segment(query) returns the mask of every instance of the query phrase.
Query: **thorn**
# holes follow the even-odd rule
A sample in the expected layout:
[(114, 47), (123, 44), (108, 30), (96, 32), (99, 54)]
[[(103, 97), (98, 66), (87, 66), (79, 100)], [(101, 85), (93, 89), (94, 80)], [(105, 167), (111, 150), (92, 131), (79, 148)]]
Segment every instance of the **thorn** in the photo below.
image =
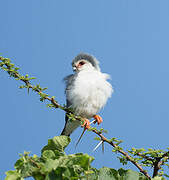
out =
[(93, 150), (93, 152), (102, 144), (103, 144), (104, 141), (102, 139), (98, 144)]
[(85, 126), (84, 129), (76, 144), (75, 146), (76, 148), (79, 143), (83, 135), (86, 130)]
[[(86, 126), (85, 126), (83, 131), (76, 144), (75, 147), (76, 148), (80, 141), (82, 137), (86, 130)], [(97, 122), (95, 121), (97, 120), (93, 120), (93, 121), (89, 123), (91, 124)]]
[(93, 121), (89, 123), (92, 124), (94, 123), (95, 125), (96, 121), (97, 120), (93, 120)]
[(29, 93), (29, 87), (27, 89), (28, 91), (28, 95)]
[(102, 143), (102, 152), (104, 155), (104, 140)]

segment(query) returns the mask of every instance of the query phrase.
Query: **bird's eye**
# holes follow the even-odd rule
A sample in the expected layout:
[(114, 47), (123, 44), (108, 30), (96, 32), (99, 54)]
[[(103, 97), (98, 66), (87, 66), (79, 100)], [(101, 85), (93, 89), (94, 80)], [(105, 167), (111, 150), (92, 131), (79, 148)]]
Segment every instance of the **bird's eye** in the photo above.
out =
[(83, 61), (79, 62), (79, 66), (80, 64), (81, 66), (85, 64), (85, 63), (86, 62)]

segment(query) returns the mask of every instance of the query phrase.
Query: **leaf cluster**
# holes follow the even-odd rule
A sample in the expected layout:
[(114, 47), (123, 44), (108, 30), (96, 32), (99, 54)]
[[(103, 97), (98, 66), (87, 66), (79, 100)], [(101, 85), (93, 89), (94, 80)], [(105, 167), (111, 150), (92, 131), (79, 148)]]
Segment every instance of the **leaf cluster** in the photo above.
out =
[(32, 177), (36, 180), (54, 180), (58, 179), (67, 180), (79, 180), (77, 179), (86, 180), (104, 180), (102, 179), (109, 180), (124, 180), (122, 179), (131, 180), (147, 180), (147, 178), (139, 173), (131, 170), (127, 170), (121, 169), (117, 170), (110, 168), (105, 167), (98, 169), (91, 167), (91, 162), (95, 159), (87, 154), (80, 153), (67, 155), (64, 151), (65, 147), (69, 144), (70, 138), (66, 136), (57, 136), (52, 139), (48, 139), (48, 144), (42, 149), (40, 158), (36, 155), (30, 156), (30, 152), (24, 152), (24, 154), (20, 155), (20, 159), (15, 163), (15, 170), (6, 172), (6, 176), (5, 180), (23, 180), (28, 177)]
[(1, 69), (2, 69), (7, 72), (10, 76), (15, 78), (17, 80), (21, 80), (25, 82), (28, 82), (30, 80), (35, 79), (35, 77), (29, 77), (27, 73), (25, 76), (22, 75), (18, 72), (19, 68), (14, 65), (9, 58), (0, 57), (0, 65)]
[(163, 176), (169, 177), (169, 175), (165, 174), (164, 171), (164, 166), (169, 167), (169, 162), (168, 164), (169, 156), (169, 152), (168, 150), (166, 151), (158, 149), (158, 150), (153, 149), (149, 148), (147, 151), (143, 148), (138, 149), (134, 148), (133, 148), (130, 150), (127, 151), (133, 156), (134, 161), (139, 163), (143, 166), (154, 168), (154, 170), (158, 170), (158, 173), (156, 173), (160, 176), (165, 175)]

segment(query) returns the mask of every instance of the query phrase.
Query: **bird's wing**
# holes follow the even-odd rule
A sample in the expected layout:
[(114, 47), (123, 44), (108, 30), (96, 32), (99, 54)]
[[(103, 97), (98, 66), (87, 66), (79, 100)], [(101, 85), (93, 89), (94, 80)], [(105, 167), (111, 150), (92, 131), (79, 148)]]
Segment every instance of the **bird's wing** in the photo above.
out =
[[(67, 76), (62, 80), (64, 81), (66, 85), (65, 92), (66, 94), (66, 90), (68, 90), (70, 86), (72, 86), (73, 81), (75, 76), (76, 75), (72, 74)], [(68, 104), (67, 103), (67, 105), (68, 105)]]
[[(65, 118), (65, 125), (63, 130), (61, 134), (61, 135), (65, 135), (70, 136), (70, 134), (65, 132), (67, 132), (67, 127), (68, 129), (67, 125), (69, 117), (68, 119), (68, 113), (66, 113)], [(69, 107), (71, 105), (69, 101), (67, 99), (66, 101), (66, 106)]]
[[(61, 134), (62, 135), (70, 136), (71, 133), (80, 125), (80, 121), (73, 121), (68, 118), (68, 113), (66, 113), (65, 118), (65, 125), (63, 130)], [(69, 91), (69, 87), (72, 86), (73, 80), (74, 80), (74, 76), (73, 74), (68, 76), (67, 75), (64, 79), (65, 83), (66, 83), (66, 85), (65, 94), (68, 89)], [(71, 104), (70, 100), (66, 99), (66, 106), (69, 107), (71, 106)]]
[(68, 117), (67, 113), (66, 112), (65, 119), (65, 125), (63, 130), (61, 134), (62, 135), (70, 136), (71, 133), (81, 124), (80, 121), (76, 120), (70, 120)]
[(67, 125), (68, 121), (68, 117), (66, 112), (65, 119), (65, 125), (61, 133), (61, 135), (71, 136), (69, 135), (72, 133), (66, 131), (68, 131), (68, 126)]

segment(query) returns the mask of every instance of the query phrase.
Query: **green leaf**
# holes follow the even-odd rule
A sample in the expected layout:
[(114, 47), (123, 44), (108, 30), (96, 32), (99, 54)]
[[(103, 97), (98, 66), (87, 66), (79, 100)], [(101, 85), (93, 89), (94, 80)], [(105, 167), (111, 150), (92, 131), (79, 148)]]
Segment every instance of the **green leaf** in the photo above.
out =
[(124, 141), (120, 140), (116, 143), (117, 146), (123, 142)]
[(46, 106), (50, 108), (55, 108), (57, 107), (53, 104), (47, 104)]
[(36, 180), (44, 180), (44, 175), (41, 174), (37, 172), (35, 173), (34, 173), (32, 177)]
[(72, 168), (60, 167), (55, 171), (55, 173), (57, 176), (59, 180), (59, 177), (63, 177), (60, 179), (69, 180), (70, 180), (72, 176), (75, 176), (75, 174)]
[(125, 173), (121, 176), (123, 177), (124, 176), (126, 179), (131, 180), (139, 180), (140, 174), (136, 172), (131, 170), (128, 170), (123, 172)]
[(105, 180), (103, 179), (108, 180), (118, 180), (120, 176), (119, 175), (117, 171), (113, 169), (105, 167), (104, 167), (100, 169), (99, 172), (98, 176), (98, 180)]
[(161, 177), (156, 177), (152, 178), (152, 180), (167, 180), (165, 178)]
[(121, 168), (121, 169), (118, 170), (119, 174), (120, 175), (122, 179), (129, 180), (149, 180), (143, 175), (142, 175), (139, 173), (135, 171), (128, 169), (130, 170), (125, 170)]
[(17, 160), (14, 166), (17, 170), (18, 169), (22, 168), (23, 164), (24, 164), (23, 159), (18, 159), (20, 160)]
[(99, 130), (97, 130), (101, 133), (108, 133), (108, 131), (102, 128)]
[(46, 91), (44, 90), (48, 89), (47, 86), (46, 88), (43, 88), (42, 91)]
[(48, 173), (45, 179), (46, 180), (51, 180), (62, 179), (62, 174), (57, 175), (55, 172), (56, 171), (51, 171), (53, 172)]
[(52, 139), (49, 139), (48, 141), (48, 145), (47, 145), (42, 149), (42, 153), (46, 150), (51, 150), (55, 151), (53, 150), (59, 150), (57, 151), (63, 152), (66, 147), (67, 147), (71, 140), (68, 136), (56, 136)]
[(43, 150), (42, 156), (43, 158), (50, 159), (55, 159), (55, 153), (51, 150), (45, 150), (44, 152)]
[(94, 140), (101, 141), (101, 138), (96, 136), (94, 139)]
[(165, 174), (163, 175), (169, 178), (169, 175)]
[(9, 171), (5, 173), (7, 174), (5, 175), (7, 175), (5, 179), (6, 180), (23, 180), (25, 179), (21, 178), (20, 174), (16, 171)]
[(34, 77), (30, 77), (30, 78), (27, 79), (29, 80), (37, 79)]
[(47, 159), (43, 165), (41, 169), (41, 172), (44, 174), (51, 172), (51, 171), (56, 169), (59, 165), (59, 161), (57, 160)]
[(77, 153), (78, 154), (67, 155), (69, 156), (64, 156), (59, 159), (60, 161), (60, 166), (71, 167), (74, 165), (78, 165), (85, 170), (88, 170), (90, 166), (90, 163), (95, 159), (87, 154)]

